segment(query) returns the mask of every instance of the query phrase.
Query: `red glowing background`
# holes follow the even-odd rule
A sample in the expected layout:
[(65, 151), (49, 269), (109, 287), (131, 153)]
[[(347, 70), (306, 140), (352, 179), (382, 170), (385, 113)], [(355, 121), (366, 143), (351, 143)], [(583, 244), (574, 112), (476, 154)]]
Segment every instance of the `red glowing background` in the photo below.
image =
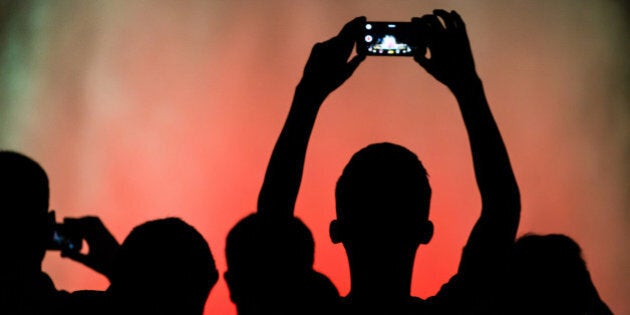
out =
[[(313, 44), (334, 36), (345, 22), (361, 14), (372, 20), (408, 20), (439, 7), (458, 10), (466, 22), (479, 74), (483, 79), (490, 105), (504, 137), (521, 190), (523, 206), (520, 232), (566, 233), (580, 243), (598, 291), (616, 314), (630, 314), (630, 256), (626, 233), (630, 231), (629, 198), (630, 117), (628, 79), (628, 9), (616, 1), (332, 1), (31, 1), (0, 1), (0, 147), (20, 151), (38, 160), (49, 173), (51, 184), (51, 206), (59, 218), (98, 214), (120, 242), (135, 225), (151, 219), (177, 215), (196, 227), (208, 240), (221, 273), (225, 271), (224, 244), (228, 230), (241, 218), (255, 210), (257, 196), (271, 151), (287, 114), (294, 89)], [(311, 139), (296, 214), (312, 229), (316, 242), (316, 268), (329, 276), (344, 294), (350, 289), (345, 251), (328, 240), (328, 224), (334, 217), (334, 185), (349, 157), (362, 146), (379, 141), (397, 142), (416, 152), (427, 167), (434, 193), (431, 217), (437, 228), (432, 243), (420, 248), (416, 262), (412, 294), (429, 297), (455, 272), (461, 249), (480, 209), (465, 130), (453, 96), (409, 58), (370, 57), (323, 105)], [(49, 252), (43, 266), (60, 290), (105, 289), (107, 280), (84, 266)], [(211, 293), (206, 306), (206, 314), (236, 314), (222, 279)]]

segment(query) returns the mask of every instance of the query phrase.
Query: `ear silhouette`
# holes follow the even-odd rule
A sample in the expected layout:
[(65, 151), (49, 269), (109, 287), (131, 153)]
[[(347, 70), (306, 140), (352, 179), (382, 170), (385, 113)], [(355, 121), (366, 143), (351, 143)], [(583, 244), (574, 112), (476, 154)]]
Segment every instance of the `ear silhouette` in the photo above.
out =
[(332, 241), (335, 244), (342, 242), (343, 238), (343, 230), (342, 225), (338, 220), (334, 220), (330, 223), (329, 230), (329, 234)]
[(424, 222), (423, 222), (422, 226), (419, 230), (418, 240), (419, 244), (428, 244), (432, 238), (434, 231), (434, 226), (432, 222), (428, 220)]

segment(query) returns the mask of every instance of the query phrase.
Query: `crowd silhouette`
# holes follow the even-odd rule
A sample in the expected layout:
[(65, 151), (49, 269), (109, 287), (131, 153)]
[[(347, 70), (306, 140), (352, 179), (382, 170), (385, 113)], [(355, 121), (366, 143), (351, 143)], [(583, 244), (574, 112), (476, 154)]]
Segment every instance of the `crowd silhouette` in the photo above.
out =
[[(354, 154), (338, 179), (335, 191), (336, 217), (330, 224), (330, 240), (344, 247), (350, 269), (350, 293), (342, 297), (330, 278), (314, 269), (314, 238), (307, 225), (295, 216), (295, 206), (301, 183), (308, 143), (320, 108), (329, 94), (344, 84), (367, 57), (362, 54), (351, 55), (366, 20), (363, 16), (348, 22), (336, 36), (314, 46), (295, 91), (289, 113), (269, 160), (256, 211), (239, 221), (226, 236), (227, 269), (223, 275), (239, 315), (311, 314), (613, 314), (597, 293), (577, 243), (566, 235), (526, 235), (516, 239), (521, 209), (520, 193), (503, 140), (486, 99), (482, 82), (477, 73), (464, 22), (455, 11), (436, 10), (431, 14), (413, 18), (411, 23), (424, 47), (413, 57), (418, 66), (447, 87), (456, 99), (468, 136), (477, 186), (481, 199), (481, 212), (462, 251), (458, 270), (434, 296), (424, 299), (410, 295), (414, 262), (420, 245), (429, 246), (436, 227), (430, 219), (431, 188), (427, 171), (416, 154), (401, 145), (387, 142), (370, 144)], [(58, 224), (49, 208), (48, 178), (43, 168), (29, 157), (13, 151), (0, 151), (0, 204), (3, 214), (0, 236), (5, 242), (0, 267), (0, 314), (202, 314), (207, 297), (220, 277), (208, 244), (196, 229), (179, 218), (162, 218), (140, 224), (119, 244), (98, 217), (66, 218)], [(77, 261), (104, 275), (111, 282), (108, 290), (67, 292), (56, 289), (54, 283), (41, 269), (46, 250), (60, 250), (63, 257)], [(87, 252), (78, 250), (69, 238), (73, 235), (88, 244)]]

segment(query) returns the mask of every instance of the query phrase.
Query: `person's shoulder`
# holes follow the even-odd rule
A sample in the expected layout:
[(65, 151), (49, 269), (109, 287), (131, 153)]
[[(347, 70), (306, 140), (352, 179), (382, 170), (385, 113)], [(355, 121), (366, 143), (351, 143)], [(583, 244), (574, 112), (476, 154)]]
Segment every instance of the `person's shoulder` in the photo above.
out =
[(58, 304), (63, 303), (70, 295), (70, 293), (64, 290), (58, 290), (49, 275), (45, 272), (42, 272), (37, 276), (37, 280), (32, 283), (33, 287), (31, 288), (31, 292), (34, 296), (38, 296), (44, 300), (42, 301), (48, 302), (52, 301)]
[(423, 314), (430, 315), (434, 314), (432, 305), (430, 302), (419, 297), (411, 296), (408, 301), (407, 305), (407, 309), (405, 313), (412, 314)]
[(459, 291), (463, 289), (466, 285), (465, 277), (458, 273), (454, 275), (450, 278), (448, 282), (444, 283), (436, 294), (426, 299), (426, 303), (434, 304), (439, 301), (451, 299), (455, 297)]
[(96, 315), (103, 314), (109, 314), (109, 307), (111, 304), (109, 293), (105, 291), (85, 290), (78, 290), (80, 291), (75, 291), (69, 294), (66, 299), (66, 310), (65, 314), (92, 314)]
[[(404, 304), (400, 305), (392, 305), (390, 311), (391, 314), (416, 314), (431, 315), (436, 314), (435, 309), (432, 304), (423, 299), (419, 297), (410, 296), (408, 300)], [(338, 313), (336, 314), (341, 314), (345, 315), (352, 314), (366, 314), (365, 309), (358, 309), (353, 305), (352, 300), (353, 299), (349, 296), (339, 298)]]
[(337, 300), (339, 300), (340, 296), (338, 291), (336, 287), (333, 283), (328, 277), (323, 274), (316, 271), (311, 272), (311, 286), (316, 289), (327, 297), (333, 297)]
[(412, 305), (416, 305), (421, 306), (426, 304), (426, 300), (423, 299), (419, 297), (411, 296), (409, 299), (409, 304)]

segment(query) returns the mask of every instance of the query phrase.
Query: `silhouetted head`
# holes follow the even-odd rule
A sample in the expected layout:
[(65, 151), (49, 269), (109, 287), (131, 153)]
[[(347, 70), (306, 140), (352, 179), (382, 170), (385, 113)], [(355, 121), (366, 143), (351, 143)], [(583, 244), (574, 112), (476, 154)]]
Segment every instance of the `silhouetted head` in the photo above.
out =
[(298, 218), (271, 218), (258, 214), (252, 214), (239, 221), (228, 234), (226, 244), (226, 253), (228, 269), (224, 276), (230, 290), (231, 299), (236, 305), (239, 314), (291, 314), (295, 313), (310, 314), (321, 304), (325, 304), (337, 297), (337, 291), (327, 278), (313, 271), (314, 242), (310, 230)]
[(518, 239), (514, 246), (509, 268), (509, 289), (505, 291), (511, 295), (507, 299), (510, 314), (587, 314), (588, 305), (592, 299), (593, 289), (589, 274), (581, 254), (581, 250), (577, 243), (567, 236), (558, 234), (542, 235), (528, 234)]
[(19, 153), (7, 151), (0, 151), (0, 208), (1, 216), (0, 239), (4, 240), (2, 247), (3, 263), (8, 263), (20, 267), (33, 268), (40, 265), (45, 253), (49, 233), (48, 223), (49, 189), (48, 177), (42, 167), (35, 161)]
[(208, 244), (198, 231), (178, 218), (167, 218), (148, 222), (134, 228), (122, 244), (114, 263), (111, 285), (112, 296), (122, 311), (132, 314), (202, 314), (209, 292), (218, 279), (218, 273)]
[(337, 220), (332, 222), (330, 231), (333, 242), (343, 242), (346, 247), (365, 244), (374, 250), (395, 247), (411, 248), (415, 251), (418, 245), (429, 241), (433, 232), (433, 226), (428, 219), (431, 191), (427, 176), (427, 172), (415, 154), (401, 146), (389, 143), (379, 143), (370, 145), (355, 153), (345, 168), (337, 183), (336, 192), (336, 204)]

